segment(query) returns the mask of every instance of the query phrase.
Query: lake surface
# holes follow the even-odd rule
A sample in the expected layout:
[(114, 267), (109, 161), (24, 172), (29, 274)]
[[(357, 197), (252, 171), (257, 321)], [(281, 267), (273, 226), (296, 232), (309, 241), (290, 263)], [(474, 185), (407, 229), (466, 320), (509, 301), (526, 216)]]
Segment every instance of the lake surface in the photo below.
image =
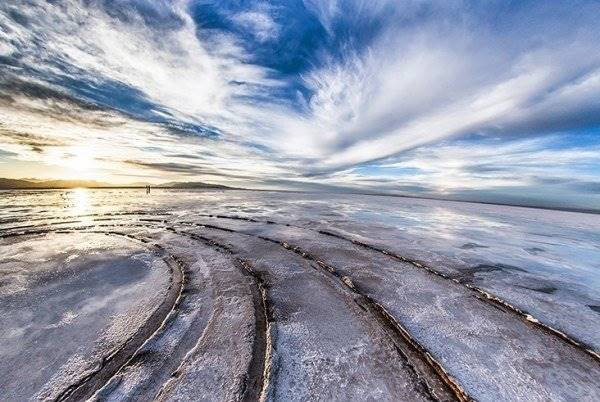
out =
[[(518, 207), (394, 197), (319, 193), (306, 193), (221, 190), (172, 190), (156, 189), (148, 196), (144, 190), (78, 190), (0, 191), (0, 233), (6, 234), (52, 227), (78, 227), (99, 230), (116, 222), (123, 226), (148, 225), (148, 233), (158, 236), (158, 228), (200, 225), (203, 230), (231, 231), (232, 235), (225, 239), (235, 248), (244, 236), (295, 245), (325, 259), (350, 278), (356, 276), (353, 286), (375, 296), (387, 274), (393, 279), (378, 297), (401, 322), (434, 352), (440, 346), (439, 358), (444, 360), (444, 347), (438, 345), (441, 335), (425, 331), (432, 321), (423, 317), (439, 307), (435, 303), (424, 310), (418, 309), (436, 298), (447, 305), (437, 313), (440, 317), (450, 312), (465, 320), (474, 320), (473, 329), (486, 323), (476, 324), (479, 312), (458, 312), (449, 306), (456, 288), (418, 277), (402, 277), (401, 264), (397, 267), (381, 259), (389, 255), (414, 267), (422, 268), (448, 281), (476, 290), (486, 297), (497, 299), (507, 307), (596, 353), (600, 352), (600, 215)], [(248, 244), (248, 252), (254, 259), (269, 251)], [(482, 360), (476, 353), (493, 353), (494, 347), (481, 344), (472, 358)], [(459, 378), (466, 374), (448, 357), (450, 370)], [(417, 304), (407, 314), (401, 306), (416, 300)], [(448, 348), (468, 354), (461, 342)], [(291, 389), (282, 376), (280, 389)], [(48, 260), (52, 258), (57, 249), (48, 249)], [(404, 300), (405, 294), (415, 291), (411, 300)], [(477, 396), (484, 400), (492, 396), (483, 392)], [(140, 289), (152, 282), (141, 281)], [(316, 297), (297, 294), (299, 298)], [(366, 250), (357, 252), (356, 245)]]

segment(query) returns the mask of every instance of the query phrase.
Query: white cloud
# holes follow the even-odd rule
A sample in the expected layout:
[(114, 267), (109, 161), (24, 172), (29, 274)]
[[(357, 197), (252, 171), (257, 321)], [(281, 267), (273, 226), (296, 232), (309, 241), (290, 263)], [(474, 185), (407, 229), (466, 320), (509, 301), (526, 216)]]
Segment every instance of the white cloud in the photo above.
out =
[[(40, 101), (22, 95), (0, 105), (0, 131), (24, 133), (58, 143), (50, 146), (57, 156), (81, 142), (97, 148), (95, 158), (116, 172), (123, 161), (140, 162), (128, 168), (176, 174), (178, 168), (190, 165), (190, 173), (212, 172), (264, 180), (273, 179), (301, 180), (304, 173), (330, 173), (310, 180), (328, 183), (359, 183), (367, 186), (369, 179), (350, 170), (356, 165), (402, 154), (417, 148), (410, 165), (423, 171), (406, 180), (416, 184), (427, 180), (440, 189), (510, 185), (545, 174), (530, 167), (525, 177), (474, 174), (464, 168), (470, 159), (519, 158), (508, 148), (482, 146), (463, 151), (454, 146), (418, 148), (469, 133), (484, 133), (507, 137), (577, 127), (584, 119), (598, 121), (593, 112), (600, 112), (600, 53), (596, 42), (598, 29), (581, 10), (568, 10), (569, 15), (546, 22), (536, 13), (529, 19), (511, 19), (512, 31), (494, 29), (484, 15), (462, 9), (460, 3), (432, 5), (424, 1), (394, 2), (304, 2), (332, 37), (336, 22), (355, 23), (356, 30), (380, 17), (380, 30), (365, 47), (341, 39), (338, 50), (328, 53), (324, 50), (309, 61), (314, 66), (297, 78), (313, 93), (298, 104), (268, 95), (290, 83), (269, 68), (251, 63), (252, 57), (234, 34), (224, 32), (206, 39), (188, 12), (189, 1), (161, 3), (177, 16), (182, 24), (161, 30), (132, 13), (127, 19), (113, 17), (91, 2), (71, 0), (61, 3), (31, 0), (26, 8), (0, 4), (0, 55), (18, 54), (21, 63), (48, 77), (90, 81), (98, 87), (108, 81), (122, 83), (159, 107), (155, 114), (171, 115), (182, 122), (210, 125), (221, 134), (218, 140), (180, 137), (156, 124), (137, 121), (121, 113), (102, 111), (68, 111), (75, 106), (51, 100)], [(234, 13), (229, 17), (264, 43), (278, 40), (284, 27), (275, 22), (270, 9), (261, 7)], [(48, 160), (45, 152), (34, 151), (26, 142), (4, 134), (8, 150), (27, 160)], [(532, 158), (563, 158), (566, 154), (535, 149)], [(8, 15), (11, 8), (23, 14), (28, 24), (15, 23)], [(420, 23), (410, 23), (420, 14), (426, 15)], [(174, 154), (199, 158), (183, 161)], [(570, 155), (586, 154), (580, 148)], [(558, 173), (547, 165), (547, 174)], [(14, 68), (15, 75), (28, 73)], [(72, 66), (67, 72), (58, 65)], [(433, 159), (438, 166), (426, 165)]]
[[(376, 165), (378, 173), (369, 175), (349, 171), (350, 179), (354, 176), (366, 181), (378, 177), (393, 180), (392, 185), (405, 184), (422, 185), (429, 188), (432, 192), (443, 193), (469, 189), (491, 189), (499, 187), (527, 187), (534, 188), (546, 179), (562, 183), (593, 182), (598, 180), (597, 173), (586, 168), (600, 165), (600, 146), (574, 147), (564, 147), (556, 136), (552, 137), (517, 140), (507, 142), (491, 141), (475, 144), (462, 141), (434, 146), (420, 148), (407, 153), (395, 161), (389, 161)], [(396, 169), (411, 171), (407, 174), (397, 174)]]
[[(308, 84), (316, 91), (310, 103), (313, 128), (305, 130), (303, 142), (322, 151), (319, 169), (333, 170), (394, 155), (425, 144), (460, 135), (485, 131), (501, 134), (529, 130), (563, 129), (562, 121), (574, 126), (583, 107), (600, 111), (600, 88), (597, 78), (600, 68), (600, 53), (593, 41), (574, 32), (569, 47), (556, 46), (520, 49), (500, 47), (501, 38), (483, 34), (480, 38), (465, 32), (463, 28), (420, 27), (414, 31), (391, 32), (361, 54), (352, 53), (342, 62), (333, 62), (307, 76)], [(560, 112), (560, 122), (552, 117)]]
[(268, 12), (256, 10), (254, 11), (246, 11), (235, 14), (232, 18), (238, 24), (251, 31), (260, 42), (271, 40), (276, 38), (279, 32), (280, 27), (273, 19)]
[[(185, 2), (178, 2), (174, 8), (183, 22), (181, 28), (157, 32), (139, 19), (125, 22), (109, 16), (99, 9), (88, 8), (78, 1), (72, 0), (67, 4), (57, 4), (40, 1), (33, 2), (35, 7), (25, 8), (21, 11), (29, 14), (30, 23), (27, 28), (12, 25), (15, 29), (11, 36), (11, 42), (20, 44), (26, 64), (46, 69), (50, 74), (65, 75), (50, 62), (58, 58), (81, 69), (83, 76), (78, 76), (79, 72), (69, 72), (74, 78), (105, 79), (117, 81), (139, 90), (151, 100), (169, 110), (182, 120), (195, 121), (234, 119), (235, 113), (228, 113), (232, 106), (232, 97), (251, 94), (245, 85), (231, 85), (232, 81), (268, 86), (277, 84), (265, 77), (265, 69), (239, 61), (245, 57), (242, 50), (225, 37), (218, 44), (219, 53), (209, 52), (197, 38), (195, 23), (185, 11)], [(45, 41), (42, 47), (38, 44), (41, 38)]]

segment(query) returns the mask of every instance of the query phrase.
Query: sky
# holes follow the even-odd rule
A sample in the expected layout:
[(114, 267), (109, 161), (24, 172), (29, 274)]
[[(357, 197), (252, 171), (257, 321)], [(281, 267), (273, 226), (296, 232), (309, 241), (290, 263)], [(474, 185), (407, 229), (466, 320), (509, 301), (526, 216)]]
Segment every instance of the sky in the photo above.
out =
[(0, 177), (21, 178), (91, 179), (120, 184), (135, 182), (201, 181), (249, 188), (381, 192), (501, 202), (531, 201), (578, 207), (600, 206), (600, 3), (596, 1), (550, 1), (302, 0), (261, 1), (153, 0), (5, 0), (0, 3)]

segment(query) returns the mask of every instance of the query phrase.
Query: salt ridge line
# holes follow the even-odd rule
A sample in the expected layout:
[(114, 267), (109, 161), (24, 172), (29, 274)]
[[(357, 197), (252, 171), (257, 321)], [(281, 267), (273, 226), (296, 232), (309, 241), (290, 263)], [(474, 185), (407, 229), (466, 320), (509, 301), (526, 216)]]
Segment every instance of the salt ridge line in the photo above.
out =
[(452, 277), (437, 270), (423, 263), (410, 259), (391, 251), (360, 241), (343, 236), (339, 234), (323, 230), (308, 228), (287, 223), (281, 223), (270, 220), (263, 221), (251, 218), (236, 216), (203, 214), (198, 215), (211, 218), (237, 220), (266, 224), (272, 224), (296, 228), (304, 230), (316, 232), (323, 235), (333, 237), (382, 254), (402, 262), (410, 264), (418, 268), (423, 269), (432, 274), (461, 285), (483, 296), (485, 298), (480, 300), (488, 302), (493, 305), (500, 306), (517, 315), (528, 322), (545, 330), (587, 353), (600, 362), (600, 354), (584, 342), (541, 321), (528, 312), (521, 309), (515, 306), (495, 295), (481, 288)]
[[(408, 340), (409, 333), (395, 321), (391, 321), (386, 318), (391, 316), (384, 307), (377, 303), (367, 296), (360, 294), (356, 288), (348, 286), (347, 282), (342, 279), (341, 284), (363, 298), (369, 307), (369, 313), (376, 322), (382, 322), (394, 331), (396, 340), (401, 339), (405, 345), (403, 349), (399, 349), (396, 341), (397, 351), (405, 360), (416, 375), (417, 380), (423, 381), (425, 388), (430, 394), (433, 400), (452, 400), (457, 399), (463, 401), (471, 400), (466, 393), (447, 373), (435, 359), (414, 339)], [(174, 222), (187, 226), (193, 226), (233, 233), (244, 236), (253, 237), (276, 244), (289, 251), (293, 252), (310, 261), (317, 261), (298, 248), (292, 249), (287, 243), (236, 231), (232, 229), (192, 222)], [(164, 226), (168, 221), (156, 219), (140, 219), (140, 221), (151, 223), (162, 223), (159, 227), (183, 235), (189, 235), (218, 247), (222, 247), (231, 252), (227, 246), (220, 245), (213, 240), (194, 234), (178, 231), (171, 227)], [(106, 227), (131, 226), (151, 228), (156, 228), (156, 226), (143, 224), (132, 224), (101, 224), (93, 226), (100, 227)], [(423, 374), (431, 380), (440, 377), (442, 385), (437, 384), (437, 390), (423, 378)], [(416, 368), (414, 364), (415, 356), (426, 364), (421, 364)], [(444, 386), (448, 386), (453, 397), (449, 397), (448, 392), (443, 390)], [(331, 273), (338, 272), (332, 267), (327, 265), (327, 270)], [(433, 369), (433, 373), (425, 373), (424, 366)], [(325, 268), (324, 263), (320, 262), (321, 268)], [(407, 352), (407, 347), (414, 350)], [(406, 355), (412, 355), (411, 359)], [(54, 225), (59, 223), (51, 223)]]
[[(360, 241), (343, 236), (339, 234), (323, 230), (308, 228), (287, 223), (280, 223), (275, 221), (269, 220), (262, 221), (257, 219), (246, 217), (217, 214), (198, 214), (198, 216), (221, 219), (239, 220), (256, 223), (269, 224), (291, 227), (314, 232), (327, 236), (333, 237), (353, 244), (385, 255), (389, 257), (425, 270), (431, 274), (456, 283), (477, 293), (484, 298), (477, 298), (496, 307), (500, 306), (530, 323), (556, 336), (587, 353), (600, 363), (600, 354), (583, 342), (568, 334), (542, 322), (527, 311), (522, 310), (497, 296), (479, 287), (459, 280), (441, 272), (423, 263), (410, 259), (391, 251)], [(169, 221), (165, 219), (157, 219), (139, 218), (140, 221), (163, 223), (168, 223)], [(215, 229), (233, 231), (227, 228), (221, 228), (214, 226)], [(198, 224), (194, 222), (187, 222), (191, 224)], [(210, 227), (210, 223), (203, 226)], [(19, 229), (18, 226), (13, 229)], [(9, 230), (12, 228), (8, 228), (4, 230)]]
[[(254, 342), (253, 349), (253, 357), (249, 367), (250, 371), (256, 371), (259, 375), (249, 375), (250, 384), (245, 384), (246, 388), (243, 393), (243, 401), (265, 400), (267, 395), (271, 366), (270, 360), (272, 353), (272, 334), (273, 328), (268, 315), (269, 307), (264, 280), (255, 272), (247, 261), (235, 258), (241, 272), (252, 277), (260, 299), (255, 305), (257, 321), (263, 323), (261, 328), (256, 328), (256, 333), (262, 341)], [(90, 380), (91, 375), (95, 375), (104, 368), (104, 361), (99, 368), (79, 382), (70, 386), (57, 397), (54, 401), (74, 401), (88, 398), (98, 391), (132, 361), (136, 358), (138, 351), (159, 332), (165, 327), (175, 313), (175, 309), (180, 303), (184, 289), (181, 289), (176, 300), (176, 304), (157, 330), (149, 337), (140, 346), (123, 365), (92, 392), (87, 388), (84, 394), (78, 389), (86, 382)], [(0, 235), (0, 238), (52, 233), (71, 233), (80, 232), (122, 236), (145, 243), (153, 242), (130, 234), (111, 231), (99, 231), (89, 230), (90, 228), (101, 227), (113, 228), (118, 227), (144, 227), (154, 229), (157, 226), (118, 223), (107, 225), (93, 225), (55, 229), (48, 229), (15, 233)], [(232, 255), (234, 253), (225, 246), (214, 241), (197, 235), (180, 232), (168, 227), (161, 226), (159, 227), (204, 243), (220, 251), (225, 251)], [(195, 348), (191, 348), (185, 355), (177, 370), (172, 374), (176, 377), (176, 373), (180, 372), (188, 358)], [(160, 399), (167, 384), (165, 382), (154, 399)], [(72, 222), (52, 222), (45, 226), (53, 226), (74, 223)], [(158, 244), (153, 244), (154, 248), (166, 254), (164, 247)], [(167, 254), (182, 267), (184, 263), (177, 257)], [(115, 354), (113, 352), (106, 360), (112, 359)], [(197, 343), (201, 342), (201, 337)]]
[[(171, 282), (163, 301), (138, 331), (126, 340), (121, 346), (102, 358), (98, 367), (86, 373), (80, 380), (61, 391), (51, 400), (58, 401), (76, 401), (89, 398), (95, 392), (105, 384), (123, 368), (144, 344), (148, 340), (161, 330), (179, 304), (181, 299), (185, 281), (185, 272), (184, 265), (174, 256), (165, 252), (163, 248), (157, 245), (152, 245), (154, 252), (164, 260), (170, 271)], [(146, 239), (128, 234), (111, 231), (104, 231), (88, 230), (89, 226), (82, 228), (71, 228), (38, 230), (7, 234), (0, 234), (0, 238), (8, 238), (53, 233), (69, 234), (83, 232), (119, 236), (145, 244), (150, 243)]]

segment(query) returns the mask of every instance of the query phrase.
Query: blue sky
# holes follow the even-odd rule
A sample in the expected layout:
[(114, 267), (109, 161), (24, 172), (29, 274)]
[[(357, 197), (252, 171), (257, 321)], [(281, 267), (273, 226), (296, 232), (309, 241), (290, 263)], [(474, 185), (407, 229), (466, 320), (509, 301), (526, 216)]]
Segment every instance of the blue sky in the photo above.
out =
[(336, 189), (482, 199), (547, 201), (569, 206), (594, 206), (600, 203), (600, 4), (595, 1), (534, 2), (522, 1), (300, 1), (31, 0), (10, 0), (0, 3), (0, 177), (85, 178), (116, 182), (203, 181), (255, 188)]

